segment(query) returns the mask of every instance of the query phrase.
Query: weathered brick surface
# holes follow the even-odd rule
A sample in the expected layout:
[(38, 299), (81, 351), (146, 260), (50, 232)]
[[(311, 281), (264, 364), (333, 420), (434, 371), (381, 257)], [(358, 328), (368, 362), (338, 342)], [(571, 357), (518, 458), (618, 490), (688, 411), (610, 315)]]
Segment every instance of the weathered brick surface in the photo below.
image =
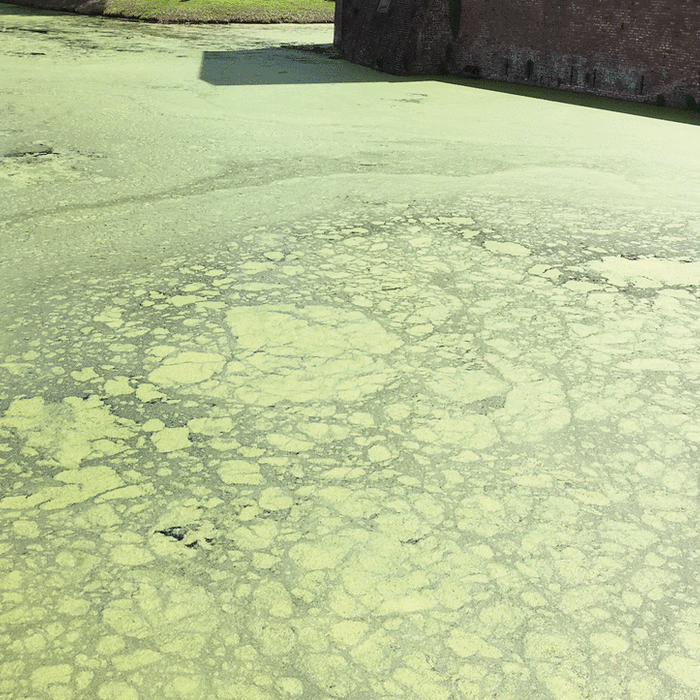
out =
[(668, 104), (685, 104), (689, 96), (700, 101), (700, 0), (391, 0), (385, 10), (386, 0), (337, 0), (338, 41), (346, 59), (396, 74), (423, 74), (446, 72), (580, 91), (635, 100), (654, 101), (661, 94)]

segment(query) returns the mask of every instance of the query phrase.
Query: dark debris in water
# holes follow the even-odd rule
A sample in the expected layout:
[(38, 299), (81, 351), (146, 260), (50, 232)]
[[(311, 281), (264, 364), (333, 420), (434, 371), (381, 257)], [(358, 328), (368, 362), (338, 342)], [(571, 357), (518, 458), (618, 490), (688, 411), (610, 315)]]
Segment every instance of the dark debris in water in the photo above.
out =
[(0, 155), (0, 159), (9, 158), (14, 158), (37, 157), (54, 154), (53, 148), (49, 147), (44, 147), (38, 149), (22, 151), (17, 151), (4, 154)]
[(178, 541), (182, 541), (184, 538), (187, 531), (185, 527), (175, 526), (159, 530), (156, 531), (156, 532), (165, 536), (170, 537)]

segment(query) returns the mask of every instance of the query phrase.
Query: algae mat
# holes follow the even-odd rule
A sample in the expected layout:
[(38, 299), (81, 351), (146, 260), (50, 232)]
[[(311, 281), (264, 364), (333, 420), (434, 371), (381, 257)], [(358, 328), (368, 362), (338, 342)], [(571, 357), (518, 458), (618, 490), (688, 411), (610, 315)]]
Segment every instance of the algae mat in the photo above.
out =
[(695, 700), (700, 689), (697, 445), (700, 441), (699, 136), (694, 127), (484, 91), (434, 80), (395, 80), (327, 57), (332, 27), (163, 27), (31, 13), (3, 5), (0, 92), (8, 110), (1, 127), (0, 310), (0, 637), (4, 649), (0, 693), (7, 698), (191, 699), (516, 700)]

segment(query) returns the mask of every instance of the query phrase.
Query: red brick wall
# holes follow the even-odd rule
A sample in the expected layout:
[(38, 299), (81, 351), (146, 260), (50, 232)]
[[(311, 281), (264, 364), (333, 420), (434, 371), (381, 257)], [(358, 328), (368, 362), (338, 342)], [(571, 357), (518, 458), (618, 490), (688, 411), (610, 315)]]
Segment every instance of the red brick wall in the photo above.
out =
[(393, 73), (429, 73), (450, 72), (639, 100), (653, 101), (662, 94), (669, 104), (685, 104), (687, 94), (700, 101), (700, 0), (460, 0), (390, 0), (388, 12), (376, 12), (380, 0), (339, 0), (342, 19), (340, 46), (347, 59)]
[(396, 74), (426, 74), (439, 72), (441, 67), (446, 68), (445, 53), (451, 42), (448, 29), (445, 7), (441, 1), (429, 2), (422, 0), (390, 0), (388, 10), (384, 12), (377, 12), (380, 0), (337, 0), (336, 23), (341, 22), (340, 45), (343, 56), (349, 60)]

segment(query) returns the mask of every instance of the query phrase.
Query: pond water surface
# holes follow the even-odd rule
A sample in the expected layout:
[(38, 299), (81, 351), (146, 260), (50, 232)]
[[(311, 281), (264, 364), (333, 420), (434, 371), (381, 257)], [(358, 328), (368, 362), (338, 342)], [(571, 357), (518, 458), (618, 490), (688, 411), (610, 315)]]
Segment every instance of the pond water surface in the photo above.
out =
[(0, 15), (0, 476), (1, 697), (29, 699), (440, 700), (696, 700), (700, 695), (700, 622), (698, 460), (700, 437), (700, 133), (696, 126), (508, 94), (432, 79), (392, 78), (333, 58), (331, 26), (164, 26), (37, 12), (2, 4)]

